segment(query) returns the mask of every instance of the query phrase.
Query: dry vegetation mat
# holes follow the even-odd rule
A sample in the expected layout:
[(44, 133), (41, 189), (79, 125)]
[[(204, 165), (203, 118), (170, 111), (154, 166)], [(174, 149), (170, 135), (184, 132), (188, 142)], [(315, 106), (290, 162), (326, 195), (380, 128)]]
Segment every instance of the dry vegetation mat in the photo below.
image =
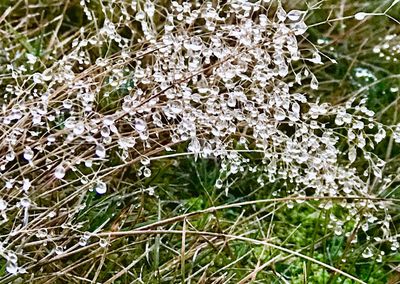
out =
[(399, 283), (400, 215), (400, 103), (400, 0), (359, 1), (341, 0), (310, 1), (250, 0), (205, 1), (131, 0), (3, 0), (0, 6), (0, 283), (332, 283)]

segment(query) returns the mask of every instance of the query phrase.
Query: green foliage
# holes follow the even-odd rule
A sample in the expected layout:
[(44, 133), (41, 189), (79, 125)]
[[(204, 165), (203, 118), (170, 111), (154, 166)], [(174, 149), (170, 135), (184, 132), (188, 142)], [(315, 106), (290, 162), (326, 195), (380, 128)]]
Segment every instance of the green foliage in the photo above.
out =
[[(354, 215), (336, 204), (352, 200), (333, 200), (331, 208), (324, 210), (322, 200), (278, 199), (282, 196), (290, 195), (292, 184), (280, 182), (258, 183), (259, 175), (247, 170), (227, 178), (219, 160), (172, 157), (152, 162), (152, 176), (148, 179), (137, 178), (138, 165), (133, 165), (111, 177), (109, 195), (101, 195), (92, 190), (80, 192), (78, 204), (69, 204), (71, 208), (80, 208), (79, 212), (70, 223), (76, 225), (75, 232), (96, 232), (100, 227), (122, 235), (101, 236), (109, 243), (106, 247), (91, 246), (73, 252), (67, 257), (37, 263), (32, 268), (46, 275), (35, 283), (79, 283), (96, 278), (96, 283), (104, 283), (121, 271), (125, 271), (114, 283), (240, 283), (243, 278), (249, 283), (284, 283), (349, 284), (355, 282), (314, 262), (266, 245), (256, 244), (236, 237), (260, 240), (289, 249), (350, 274), (366, 283), (388, 283), (398, 275), (394, 268), (400, 264), (400, 255), (383, 243), (380, 248), (385, 254), (379, 262), (376, 258), (363, 258), (362, 254), (381, 229), (376, 226), (360, 231)], [(365, 12), (373, 12), (388, 6), (389, 1), (312, 1), (315, 5), (308, 22), (317, 24), (308, 31), (308, 41), (318, 42), (323, 53), (328, 57), (337, 58), (337, 63), (314, 68), (316, 75), (323, 83), (321, 89), (311, 94), (336, 105), (352, 94), (360, 91), (367, 100), (367, 106), (376, 113), (381, 122), (399, 123), (399, 91), (392, 91), (400, 85), (400, 66), (393, 56), (385, 54), (383, 58), (373, 50), (387, 34), (395, 34), (400, 31), (390, 18), (382, 16), (373, 17), (361, 23), (353, 19), (328, 23), (327, 18), (343, 4), (345, 9), (344, 17), (354, 14), (362, 8)], [(5, 39), (42, 59), (50, 54), (47, 44), (57, 23), (46, 24), (64, 8), (56, 1), (26, 1), (43, 7), (39, 23), (27, 27), (32, 33), (23, 34), (6, 25), (12, 39)], [(60, 43), (81, 28), (90, 26), (78, 1), (68, 1), (58, 34)], [(110, 85), (97, 94), (99, 102), (97, 106), (104, 114), (119, 107), (133, 84), (129, 79), (124, 86), (117, 89)], [(373, 152), (387, 161), (386, 176), (398, 174), (400, 148), (389, 136)], [(380, 192), (380, 182), (373, 182), (371, 187), (383, 197), (400, 198), (399, 182), (395, 181), (386, 191)], [(399, 204), (394, 202), (385, 209), (392, 214), (394, 226), (399, 230)], [(83, 166), (77, 166), (76, 171), (68, 174), (65, 179), (79, 180), (79, 173), (90, 174), (91, 170)], [(101, 22), (105, 20), (99, 1), (90, 1), (90, 7)], [(114, 53), (111, 42), (107, 49), (92, 50), (90, 56), (94, 58)], [(343, 224), (343, 230), (349, 234), (336, 234), (332, 221), (332, 215)], [(257, 153), (244, 154), (252, 167), (261, 163)], [(117, 152), (112, 152), (108, 166), (113, 168), (120, 159)], [(6, 259), (0, 257), (0, 280), (5, 274)], [(396, 5), (390, 12), (390, 16), (399, 19), (400, 5)], [(78, 247), (78, 238), (65, 238), (65, 244)], [(66, 117), (54, 121), (54, 126), (62, 131)], [(0, 1), (1, 15), (13, 1)], [(28, 283), (30, 276), (24, 275), (14, 283)], [(42, 70), (47, 65), (37, 62), (32, 71)], [(185, 152), (186, 144), (175, 147), (176, 154)], [(249, 279), (245, 278), (265, 263), (268, 264)], [(56, 50), (55, 58), (62, 56), (62, 48), (69, 49), (67, 45)], [(220, 177), (224, 183), (222, 190), (214, 185)], [(354, 164), (361, 170), (366, 162), (361, 159)], [(99, 237), (90, 237), (89, 244), (99, 243)], [(369, 77), (357, 76), (360, 70), (368, 71)], [(37, 207), (51, 202), (45, 199), (38, 202)], [(284, 5), (294, 6), (293, 1), (282, 1)], [(340, 150), (347, 151), (348, 145), (340, 144)], [(126, 37), (130, 36), (129, 30), (120, 32)], [(13, 14), (17, 19), (25, 12)], [(163, 22), (157, 14), (155, 22)], [(61, 217), (69, 221), (68, 213)], [(53, 248), (53, 243), (48, 241), (48, 247)], [(62, 274), (53, 273), (61, 268)], [(113, 17), (121, 16), (118, 10)], [(69, 275), (66, 267), (73, 271)], [(208, 235), (195, 232), (213, 233)], [(45, 29), (35, 29), (44, 25)], [(183, 237), (185, 230), (190, 232)]]

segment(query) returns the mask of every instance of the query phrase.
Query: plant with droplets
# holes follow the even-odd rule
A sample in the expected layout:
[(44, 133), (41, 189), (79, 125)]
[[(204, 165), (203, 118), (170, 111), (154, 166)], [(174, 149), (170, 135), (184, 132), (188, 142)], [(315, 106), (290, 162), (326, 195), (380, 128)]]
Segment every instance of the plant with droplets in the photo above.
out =
[[(378, 202), (368, 201), (376, 195), (370, 188), (377, 183), (390, 186), (383, 179), (384, 160), (371, 151), (390, 133), (399, 141), (399, 125), (386, 125), (374, 120), (374, 112), (368, 109), (366, 99), (354, 96), (342, 104), (331, 104), (310, 98), (308, 93), (318, 92), (319, 83), (313, 69), (326, 61), (335, 64), (336, 60), (321, 52), (312, 45), (300, 44), (307, 32), (307, 10), (285, 10), (280, 1), (258, 1), (230, 0), (223, 4), (211, 1), (167, 2), (158, 5), (150, 1), (101, 1), (101, 9), (95, 10), (86, 0), (80, 3), (88, 21), (95, 24), (97, 33), (89, 26), (82, 26), (68, 42), (68, 49), (48, 56), (44, 66), (39, 57), (21, 46), (8, 48), (13, 52), (3, 51), (9, 60), (5, 67), (9, 76), (5, 83), (5, 94), (1, 101), (1, 117), (0, 166), (2, 193), (0, 201), (0, 209), (6, 225), (3, 234), (15, 235), (16, 241), (11, 243), (6, 239), (0, 239), (9, 254), (18, 248), (19, 254), (29, 256), (24, 260), (8, 260), (8, 273), (17, 274), (34, 264), (28, 261), (31, 251), (25, 251), (23, 243), (30, 240), (23, 232), (34, 231), (42, 237), (42, 230), (52, 219), (57, 220), (55, 228), (49, 230), (53, 250), (46, 250), (48, 257), (91, 243), (91, 233), (80, 232), (83, 222), (77, 220), (85, 207), (84, 198), (92, 192), (101, 196), (117, 191), (121, 183), (115, 179), (133, 167), (135, 180), (145, 181), (152, 177), (152, 161), (184, 154), (204, 159), (213, 158), (219, 160), (221, 172), (214, 185), (228, 196), (231, 180), (248, 171), (258, 174), (257, 183), (261, 185), (282, 181), (282, 188), (273, 192), (273, 197), (357, 197), (361, 199), (342, 203), (343, 210), (354, 213), (362, 210), (363, 214), (345, 231), (345, 222), (332, 215), (330, 226), (338, 237), (368, 223), (382, 227), (382, 240), (396, 247), (397, 239), (390, 235), (390, 214), (384, 221), (372, 218), (374, 211), (385, 210), (387, 201)], [(58, 241), (57, 236), (68, 235), (78, 231), (79, 237)], [(98, 241), (100, 247), (107, 248), (107, 241), (102, 238)], [(20, 216), (11, 223), (7, 222), (7, 216)], [(330, 201), (322, 202), (322, 208), (330, 209)], [(354, 19), (361, 20), (366, 16), (358, 13)], [(372, 257), (373, 247), (364, 254)], [(295, 205), (290, 200), (286, 205), (290, 208)], [(356, 161), (364, 167), (355, 166)]]

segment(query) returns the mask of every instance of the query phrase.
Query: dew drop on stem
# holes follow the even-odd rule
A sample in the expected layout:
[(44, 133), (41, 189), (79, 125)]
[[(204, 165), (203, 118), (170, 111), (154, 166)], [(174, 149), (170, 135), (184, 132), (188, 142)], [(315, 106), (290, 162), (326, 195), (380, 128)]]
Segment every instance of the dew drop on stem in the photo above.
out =
[(4, 199), (0, 198), (0, 211), (2, 211), (6, 209), (7, 207), (7, 203)]
[(363, 258), (369, 258), (373, 256), (373, 253), (371, 249), (367, 247), (363, 252), (362, 255)]
[(63, 252), (64, 251), (62, 247), (60, 246), (56, 246), (55, 248), (55, 252), (57, 255), (61, 255)]
[(107, 186), (105, 182), (101, 181), (97, 182), (97, 183), (95, 187), (95, 191), (99, 194), (103, 194), (106, 193), (107, 189)]
[(146, 177), (150, 177), (151, 175), (151, 170), (149, 168), (145, 167), (143, 170), (143, 175)]
[(274, 113), (274, 117), (277, 121), (281, 121), (285, 119), (286, 118), (286, 114), (284, 110), (280, 108), (276, 108)]
[(99, 144), (96, 145), (95, 154), (100, 158), (105, 158), (106, 154), (106, 150), (104, 146), (105, 145)]
[(147, 125), (145, 121), (142, 119), (136, 118), (135, 121), (135, 129), (139, 132), (143, 132), (147, 129)]
[(107, 247), (108, 245), (108, 241), (105, 239), (101, 238), (99, 241), (99, 246), (103, 248)]
[(18, 265), (16, 263), (12, 262), (7, 262), (6, 267), (6, 271), (9, 273), (14, 275), (18, 273)]
[(64, 167), (61, 165), (60, 165), (56, 167), (54, 172), (54, 176), (58, 179), (60, 179), (64, 178), (66, 172)]
[(303, 19), (303, 17), (305, 14), (305, 12), (304, 11), (296, 10), (291, 10), (291, 11), (287, 13), (287, 19), (291, 21), (292, 22), (297, 22)]
[(5, 157), (7, 161), (11, 162), (12, 161), (15, 159), (15, 154), (13, 150), (9, 150), (11, 151), (7, 152)]
[(34, 153), (32, 149), (30, 149), (32, 148), (28, 146), (26, 147), (25, 148), (23, 155), (24, 159), (28, 160), (26, 161), (31, 161), (33, 159), (34, 155)]
[(368, 14), (364, 12), (359, 12), (355, 14), (354, 17), (355, 19), (359, 21), (364, 20), (367, 16)]

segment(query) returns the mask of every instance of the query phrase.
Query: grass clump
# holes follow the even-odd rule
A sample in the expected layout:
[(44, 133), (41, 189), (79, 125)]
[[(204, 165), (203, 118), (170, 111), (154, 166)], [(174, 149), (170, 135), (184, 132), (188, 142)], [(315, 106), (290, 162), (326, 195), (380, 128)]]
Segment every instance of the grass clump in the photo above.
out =
[(68, 1), (62, 6), (56, 1), (21, 1), (1, 4), (0, 82), (3, 92), (0, 98), (0, 283), (396, 283), (399, 279), (398, 265), (399, 259), (399, 177), (397, 167), (399, 155), (400, 129), (398, 115), (399, 4), (395, 1), (225, 1), (96, 1)]

